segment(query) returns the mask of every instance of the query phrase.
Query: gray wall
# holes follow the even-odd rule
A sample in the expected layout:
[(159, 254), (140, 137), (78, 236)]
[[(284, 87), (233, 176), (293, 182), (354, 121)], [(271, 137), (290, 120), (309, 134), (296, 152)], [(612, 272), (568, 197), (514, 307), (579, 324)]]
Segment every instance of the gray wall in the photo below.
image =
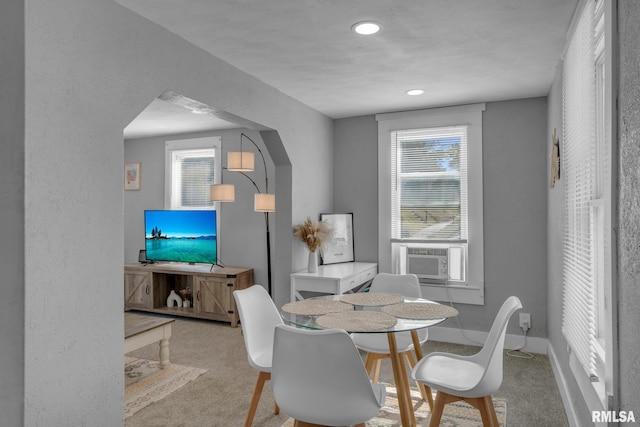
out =
[[(280, 177), (292, 189), (286, 200), (278, 201), (279, 210), (275, 238), (280, 262), (275, 272), (276, 296), (287, 297), (291, 269), (304, 267), (303, 255), (294, 254), (290, 225), (306, 217), (332, 208), (333, 121), (111, 1), (98, 0), (62, 0), (55, 3), (30, 2), (3, 9), (3, 24), (8, 19), (0, 44), (18, 62), (2, 72), (16, 90), (0, 98), (2, 112), (19, 111), (3, 115), (1, 121), (15, 116), (17, 120), (2, 127), (3, 138), (10, 136), (16, 149), (5, 150), (4, 140), (1, 170), (4, 196), (8, 184), (13, 186), (5, 201), (16, 205), (2, 218), (16, 255), (0, 258), (3, 280), (9, 280), (8, 290), (18, 293), (17, 303), (1, 312), (15, 319), (1, 325), (3, 342), (17, 346), (0, 360), (0, 373), (12, 372), (2, 388), (16, 394), (2, 402), (3, 421), (23, 410), (14, 406), (23, 397), (25, 417), (13, 425), (90, 425), (96, 422), (111, 426), (123, 424), (123, 318), (124, 208), (122, 182), (124, 154), (122, 133), (125, 126), (157, 95), (167, 89), (279, 132), (286, 156), (290, 163), (276, 173), (276, 187)], [(20, 105), (25, 105), (25, 128), (20, 121)], [(24, 297), (24, 318), (18, 298)], [(24, 340), (24, 359), (18, 347)], [(3, 411), (7, 401), (12, 409)], [(3, 251), (9, 250), (3, 238)]]
[(24, 334), (21, 333), (25, 328), (24, 237), (25, 227), (24, 223), (25, 155), (25, 101), (24, 97), (25, 85), (25, 66), (24, 3), (20, 1), (3, 2), (0, 18), (0, 69), (2, 76), (0, 83), (0, 169), (2, 175), (0, 182), (0, 285), (3, 297), (3, 304), (0, 310), (0, 371), (0, 410), (2, 422), (8, 425), (20, 425), (24, 407)]
[[(546, 171), (547, 121), (547, 101), (544, 97), (487, 103), (483, 118), (483, 130), (485, 282), (485, 306), (458, 305), (460, 322), (466, 330), (488, 331), (499, 308), (507, 295), (517, 295), (523, 302), (523, 311), (531, 313), (532, 321), (530, 336), (545, 337), (547, 328), (546, 293), (546, 197), (547, 175)], [(335, 165), (334, 206), (342, 211), (354, 213), (354, 227), (356, 231), (356, 259), (376, 260), (378, 228), (377, 209), (377, 123), (373, 115), (337, 120), (335, 126)], [(508, 332), (521, 335), (517, 321), (512, 319)], [(444, 325), (456, 327), (457, 323), (449, 321)]]
[[(125, 263), (137, 263), (139, 249), (144, 249), (144, 209), (165, 209), (165, 141), (213, 136), (221, 136), (223, 143), (222, 162), (226, 166), (226, 152), (240, 150), (240, 130), (229, 130), (209, 133), (197, 133), (127, 140), (124, 144), (124, 162), (142, 162), (142, 183), (140, 191), (124, 191), (124, 249)], [(249, 180), (236, 173), (225, 171), (223, 179), (225, 184), (234, 184), (236, 188), (236, 201), (232, 203), (221, 203), (220, 211), (218, 259), (223, 265), (249, 267), (254, 269), (255, 282), (266, 287), (268, 281), (266, 247), (266, 232), (264, 214), (253, 212), (253, 197), (255, 189)], [(274, 166), (259, 133), (244, 129), (243, 132), (256, 142), (265, 156), (270, 185), (270, 192), (278, 193), (275, 187)], [(258, 153), (256, 153), (256, 171), (248, 173), (256, 182), (263, 192), (265, 185), (262, 161)], [(270, 215), (270, 230), (274, 230), (274, 217), (277, 213)], [(250, 144), (245, 139), (244, 150)], [(250, 151), (255, 151), (252, 145)]]
[(378, 216), (377, 199), (378, 195), (377, 182), (377, 122), (374, 116), (362, 116), (335, 121), (334, 131), (335, 135), (334, 150), (334, 211), (338, 213), (345, 213), (352, 212), (354, 216), (354, 233), (355, 257), (357, 261), (377, 262), (378, 254)]
[(619, 198), (618, 215), (619, 227), (618, 260), (619, 277), (618, 290), (618, 305), (620, 356), (620, 398), (621, 410), (633, 410), (637, 420), (640, 409), (640, 342), (637, 331), (640, 324), (640, 162), (640, 73), (640, 53), (638, 49), (640, 42), (640, 3), (635, 0), (619, 0), (619, 39), (620, 43), (619, 78), (619, 117), (618, 121), (619, 137)]

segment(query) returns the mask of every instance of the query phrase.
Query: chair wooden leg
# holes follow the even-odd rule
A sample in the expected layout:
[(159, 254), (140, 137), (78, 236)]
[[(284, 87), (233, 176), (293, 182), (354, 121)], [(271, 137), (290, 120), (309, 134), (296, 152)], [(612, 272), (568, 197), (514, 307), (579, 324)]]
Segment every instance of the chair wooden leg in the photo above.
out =
[(441, 391), (437, 391), (436, 397), (429, 425), (429, 427), (438, 427), (443, 413), (444, 407), (446, 404), (456, 402), (462, 400), (466, 400), (461, 397), (453, 395)]
[(475, 407), (479, 409), (484, 427), (493, 427), (492, 419), (487, 409), (484, 398), (476, 398), (472, 399), (466, 398), (465, 401), (471, 404)]
[[(423, 400), (427, 401), (429, 405), (430, 410), (433, 411), (433, 405), (434, 405), (432, 393), (431, 388), (424, 384), (416, 381), (417, 386), (419, 390)], [(416, 363), (412, 353), (409, 351), (404, 353), (407, 359), (407, 361), (411, 369), (413, 369)]]
[(245, 422), (244, 427), (251, 427), (257, 408), (258, 404), (263, 388), (265, 382), (271, 379), (271, 373), (267, 372), (260, 371), (256, 382), (249, 409)]
[(463, 400), (474, 407), (480, 411), (482, 421), (484, 427), (499, 427), (497, 417), (491, 396), (490, 395), (479, 398), (463, 398)]
[(440, 423), (445, 403), (444, 393), (438, 391), (436, 395), (435, 403), (432, 412), (429, 427), (438, 427)]
[(365, 368), (368, 375), (372, 375), (372, 371), (374, 360), (372, 353), (367, 353), (367, 355), (365, 361)]
[(499, 424), (495, 410), (495, 409), (491, 394), (483, 398), (485, 405), (486, 408), (489, 414), (491, 420), (494, 427), (499, 427)]
[(379, 378), (381, 363), (381, 359), (390, 357), (385, 354), (371, 353), (367, 353), (365, 361), (365, 368), (368, 374), (371, 378), (372, 382), (376, 383), (379, 382)]
[(280, 413), (280, 409), (277, 403), (277, 401), (274, 405), (274, 414), (277, 415)]
[[(420, 344), (418, 335), (416, 330), (412, 330), (411, 333), (412, 341), (414, 346), (414, 350), (416, 358), (416, 361), (420, 361), (423, 357), (423, 353), (422, 348)], [(429, 386), (422, 384), (424, 387), (424, 392), (427, 396), (426, 399), (429, 405), (430, 410), (433, 411), (434, 403), (431, 389)], [(419, 386), (421, 390), (421, 395), (423, 391), (421, 387)], [(425, 397), (423, 393), (423, 400)]]
[(379, 381), (380, 372), (381, 364), (381, 358), (376, 358), (374, 362), (374, 371), (372, 377), (372, 382), (374, 383), (378, 383)]

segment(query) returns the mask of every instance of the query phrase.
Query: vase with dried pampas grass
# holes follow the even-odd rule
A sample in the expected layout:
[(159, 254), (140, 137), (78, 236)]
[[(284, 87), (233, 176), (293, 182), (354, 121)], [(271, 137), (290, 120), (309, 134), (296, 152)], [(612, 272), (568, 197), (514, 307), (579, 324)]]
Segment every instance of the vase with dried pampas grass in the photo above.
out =
[(318, 263), (317, 258), (317, 250), (319, 249), (331, 239), (331, 230), (328, 225), (328, 224), (322, 221), (313, 221), (309, 216), (304, 223), (293, 226), (293, 233), (296, 238), (306, 244), (306, 245), (309, 250), (309, 255), (308, 272), (316, 272)]

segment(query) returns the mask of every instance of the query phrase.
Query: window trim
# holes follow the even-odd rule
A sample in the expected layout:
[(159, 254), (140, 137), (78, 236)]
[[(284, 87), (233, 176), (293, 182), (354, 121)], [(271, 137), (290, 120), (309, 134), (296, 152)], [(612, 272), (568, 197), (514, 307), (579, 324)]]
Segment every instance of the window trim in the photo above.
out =
[[(600, 122), (594, 131), (597, 138), (607, 139), (604, 150), (599, 146), (603, 141), (597, 141), (596, 156), (605, 156), (601, 159), (596, 158), (597, 167), (594, 194), (591, 204), (594, 213), (603, 216), (604, 220), (594, 231), (596, 240), (601, 239), (595, 244), (597, 268), (604, 270), (597, 272), (596, 292), (601, 286), (601, 299), (595, 302), (604, 304), (604, 319), (600, 318), (604, 323), (604, 341), (599, 334), (595, 346), (595, 377), (599, 378), (594, 383), (568, 343), (570, 369), (587, 406), (591, 411), (614, 410), (619, 407), (619, 397), (618, 393), (619, 375), (617, 340), (617, 308), (615, 302), (617, 298), (616, 285), (617, 276), (616, 267), (616, 238), (615, 227), (617, 190), (616, 185), (617, 167), (615, 142), (617, 138), (615, 93), (617, 88), (615, 51), (616, 19), (615, 2), (610, 0), (581, 0), (574, 15), (568, 39), (573, 37), (577, 24), (589, 1), (594, 9), (594, 59), (592, 65), (597, 80), (599, 73), (604, 72), (603, 88), (596, 87), (596, 96), (601, 95), (594, 103), (594, 109), (601, 114), (595, 118)], [(606, 174), (602, 174), (601, 166), (607, 166), (608, 170)], [(594, 308), (596, 317), (600, 308), (597, 304)]]
[(451, 285), (421, 284), (424, 297), (441, 301), (450, 301), (484, 306), (484, 250), (483, 237), (484, 233), (483, 206), (482, 135), (482, 113), (486, 107), (484, 103), (383, 114), (375, 115), (378, 126), (378, 219), (379, 223), (378, 252), (379, 272), (395, 272), (394, 266), (391, 233), (391, 197), (390, 132), (404, 129), (425, 128), (459, 125), (468, 125), (467, 141), (468, 145), (469, 221), (468, 262), (467, 283), (463, 285)]
[[(172, 178), (172, 151), (188, 150), (215, 149), (215, 164), (214, 183), (219, 183), (221, 178), (222, 163), (221, 159), (222, 155), (222, 137), (218, 136), (208, 137), (165, 141), (165, 182), (164, 209), (172, 209), (171, 204)], [(214, 202), (211, 209), (215, 210), (219, 212), (219, 202)], [(218, 219), (218, 224), (220, 223), (220, 219)]]

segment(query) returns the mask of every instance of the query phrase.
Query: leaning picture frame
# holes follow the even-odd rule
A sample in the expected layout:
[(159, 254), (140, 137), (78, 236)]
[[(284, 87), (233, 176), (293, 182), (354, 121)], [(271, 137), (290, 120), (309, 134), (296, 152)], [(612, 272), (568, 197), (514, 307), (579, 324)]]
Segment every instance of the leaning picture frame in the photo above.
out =
[(137, 162), (128, 162), (124, 164), (124, 190), (140, 190), (141, 178), (140, 174), (141, 172), (141, 163)]
[(322, 264), (329, 264), (351, 262), (355, 261), (354, 254), (353, 214), (354, 213), (320, 213), (320, 220), (326, 223), (331, 230), (332, 238), (321, 251), (321, 258)]

